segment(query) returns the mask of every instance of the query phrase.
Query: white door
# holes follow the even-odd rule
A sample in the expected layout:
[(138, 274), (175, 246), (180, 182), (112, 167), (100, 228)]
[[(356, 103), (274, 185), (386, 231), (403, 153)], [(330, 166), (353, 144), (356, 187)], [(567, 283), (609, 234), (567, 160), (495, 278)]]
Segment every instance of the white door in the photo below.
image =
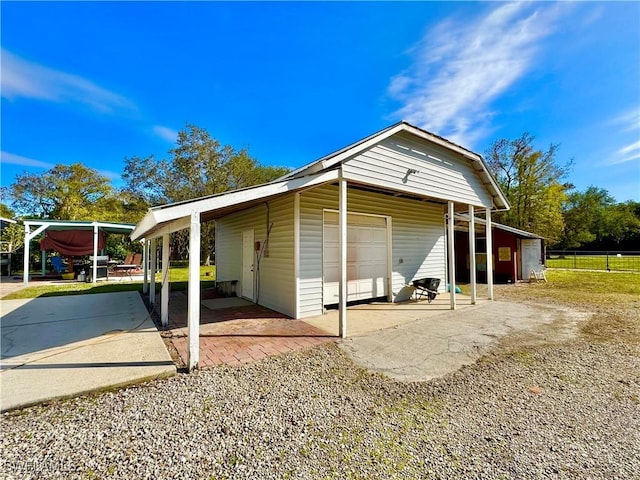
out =
[[(347, 241), (347, 301), (384, 297), (388, 296), (388, 271), (387, 260), (388, 256), (387, 227), (386, 218), (353, 214), (348, 214)], [(325, 212), (323, 247), (323, 301), (324, 305), (339, 303), (339, 237), (338, 214), (333, 212)]]
[(254, 302), (254, 260), (255, 256), (254, 243), (254, 229), (242, 231), (242, 273), (241, 296)]
[(522, 267), (521, 274), (522, 279), (528, 279), (532, 270), (538, 271), (540, 267), (541, 257), (541, 240), (537, 239), (521, 239), (521, 263)]

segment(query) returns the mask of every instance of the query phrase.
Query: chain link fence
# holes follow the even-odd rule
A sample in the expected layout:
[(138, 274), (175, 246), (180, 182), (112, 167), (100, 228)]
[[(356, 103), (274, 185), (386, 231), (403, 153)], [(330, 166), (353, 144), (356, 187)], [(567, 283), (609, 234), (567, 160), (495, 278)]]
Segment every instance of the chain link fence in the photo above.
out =
[(579, 251), (557, 250), (547, 250), (546, 255), (546, 267), (551, 268), (577, 269), (590, 270), (617, 271), (640, 272), (640, 251)]

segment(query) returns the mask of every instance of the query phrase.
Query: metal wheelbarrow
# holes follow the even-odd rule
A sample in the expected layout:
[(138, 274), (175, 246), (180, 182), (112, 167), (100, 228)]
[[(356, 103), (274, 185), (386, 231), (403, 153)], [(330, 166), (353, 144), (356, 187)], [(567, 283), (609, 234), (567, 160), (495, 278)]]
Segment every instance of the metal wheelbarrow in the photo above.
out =
[(438, 290), (440, 279), (436, 278), (426, 277), (428, 278), (417, 279), (412, 281), (416, 298), (417, 301), (426, 295), (429, 304), (435, 299), (438, 294)]

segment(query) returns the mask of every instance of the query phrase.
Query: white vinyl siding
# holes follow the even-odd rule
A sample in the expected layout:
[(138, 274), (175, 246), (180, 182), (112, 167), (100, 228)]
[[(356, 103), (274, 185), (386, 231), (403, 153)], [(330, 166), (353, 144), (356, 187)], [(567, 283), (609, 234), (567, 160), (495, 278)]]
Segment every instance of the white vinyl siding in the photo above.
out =
[[(349, 189), (348, 194), (347, 208), (349, 212), (391, 216), (392, 236), (392, 297), (395, 302), (407, 299), (412, 291), (404, 286), (415, 278), (432, 277), (441, 278), (444, 285), (445, 271), (444, 207), (437, 204), (406, 199), (380, 194)], [(338, 190), (336, 186), (323, 186), (302, 193), (300, 197), (300, 317), (316, 315), (323, 313), (323, 209), (338, 209)]]
[[(443, 200), (452, 200), (466, 205), (470, 204), (481, 207), (493, 207), (492, 199), (477, 172), (473, 169), (471, 161), (442, 147), (418, 140), (408, 133), (399, 133), (384, 140), (378, 144), (348, 160), (343, 165), (344, 177), (349, 180), (409, 193), (417, 194)], [(409, 168), (418, 172), (407, 174)]]
[[(256, 284), (255, 296), (258, 304), (293, 317), (295, 312), (294, 243), (294, 195), (290, 194), (269, 202), (268, 221), (272, 226), (269, 236), (269, 241), (258, 266), (253, 270), (259, 271), (259, 280)], [(255, 242), (259, 242), (262, 249), (267, 239), (267, 206), (263, 204), (216, 220), (216, 265), (218, 282), (238, 280), (236, 292), (241, 292), (242, 266), (242, 230), (254, 228)]]

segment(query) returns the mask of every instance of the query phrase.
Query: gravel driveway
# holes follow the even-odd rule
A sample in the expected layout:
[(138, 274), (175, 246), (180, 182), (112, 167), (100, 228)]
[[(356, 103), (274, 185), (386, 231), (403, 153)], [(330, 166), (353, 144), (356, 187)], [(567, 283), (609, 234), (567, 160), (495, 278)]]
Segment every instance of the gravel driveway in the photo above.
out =
[(246, 366), (215, 368), (125, 389), (5, 414), (2, 419), (2, 478), (226, 478), (230, 479), (331, 478), (339, 479), (436, 478), (521, 478), (640, 479), (640, 346), (638, 342), (593, 341), (580, 337), (570, 341), (550, 342), (533, 346), (519, 340), (497, 348), (477, 362), (447, 376), (427, 382), (399, 382), (357, 367), (340, 348), (332, 344), (271, 358)]

